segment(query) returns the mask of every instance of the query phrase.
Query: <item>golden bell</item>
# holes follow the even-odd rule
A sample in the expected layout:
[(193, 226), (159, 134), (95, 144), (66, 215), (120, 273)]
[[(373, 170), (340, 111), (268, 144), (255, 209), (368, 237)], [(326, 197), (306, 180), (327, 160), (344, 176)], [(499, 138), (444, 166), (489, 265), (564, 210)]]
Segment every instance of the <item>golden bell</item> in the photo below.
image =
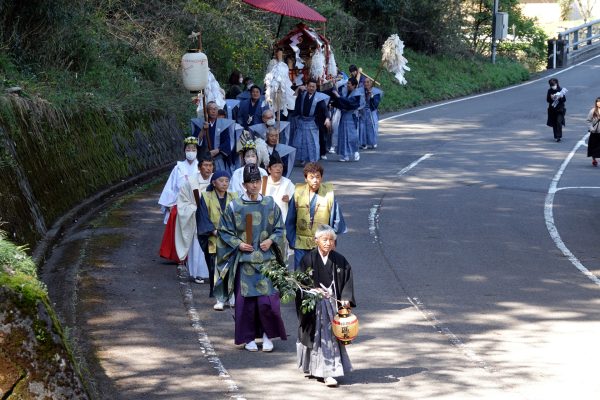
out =
[(359, 327), (358, 318), (353, 314), (349, 308), (344, 307), (339, 309), (337, 314), (334, 317), (332, 323), (332, 330), (334, 335), (342, 344), (346, 345), (351, 344), (351, 342), (358, 334)]

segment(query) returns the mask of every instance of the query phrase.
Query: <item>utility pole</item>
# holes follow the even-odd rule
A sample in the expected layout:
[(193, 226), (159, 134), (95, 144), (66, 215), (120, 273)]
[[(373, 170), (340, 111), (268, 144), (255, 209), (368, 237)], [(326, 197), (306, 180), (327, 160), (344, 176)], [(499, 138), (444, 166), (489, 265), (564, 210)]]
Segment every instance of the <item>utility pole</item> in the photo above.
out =
[(494, 65), (495, 64), (496, 58), (496, 44), (497, 40), (496, 35), (497, 15), (498, 11), (498, 7), (499, 0), (494, 0), (493, 10), (492, 21), (492, 34), (491, 55), (491, 61)]

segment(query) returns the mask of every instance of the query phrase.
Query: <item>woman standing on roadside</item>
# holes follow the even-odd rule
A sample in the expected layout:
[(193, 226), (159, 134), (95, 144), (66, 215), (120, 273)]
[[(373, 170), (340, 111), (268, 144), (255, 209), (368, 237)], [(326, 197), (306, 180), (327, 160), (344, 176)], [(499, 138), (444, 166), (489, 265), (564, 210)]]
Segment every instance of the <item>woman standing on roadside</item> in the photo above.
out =
[(565, 117), (566, 109), (565, 107), (567, 88), (561, 88), (557, 79), (552, 77), (549, 81), (550, 87), (547, 92), (548, 111), (547, 126), (552, 127), (555, 141), (560, 143), (562, 136), (562, 128), (565, 124)]
[(594, 107), (589, 112), (586, 120), (589, 124), (589, 135), (587, 155), (588, 157), (592, 157), (592, 166), (597, 167), (598, 163), (596, 158), (600, 157), (600, 97), (597, 97), (595, 101)]

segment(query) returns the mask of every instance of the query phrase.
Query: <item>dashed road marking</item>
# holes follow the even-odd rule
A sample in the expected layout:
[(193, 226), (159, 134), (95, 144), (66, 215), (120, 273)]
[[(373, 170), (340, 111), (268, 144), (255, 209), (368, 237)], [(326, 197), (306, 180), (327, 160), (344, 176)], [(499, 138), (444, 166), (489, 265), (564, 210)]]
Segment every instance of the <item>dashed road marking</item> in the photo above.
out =
[(218, 375), (226, 385), (228, 394), (230, 398), (238, 400), (247, 400), (239, 392), (239, 388), (235, 382), (231, 377), (217, 355), (205, 329), (202, 325), (200, 317), (194, 305), (193, 294), (189, 281), (189, 277), (186, 265), (178, 265), (178, 276), (180, 283), (180, 289), (187, 314), (191, 321), (191, 325), (197, 335), (201, 350), (211, 366), (217, 371)]

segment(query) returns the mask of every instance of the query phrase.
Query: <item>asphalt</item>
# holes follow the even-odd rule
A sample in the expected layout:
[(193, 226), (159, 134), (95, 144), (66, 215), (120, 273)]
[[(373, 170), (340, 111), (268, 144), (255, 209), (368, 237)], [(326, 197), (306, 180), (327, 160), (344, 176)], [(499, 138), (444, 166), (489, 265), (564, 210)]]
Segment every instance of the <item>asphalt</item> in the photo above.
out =
[[(248, 353), (233, 344), (233, 320), (230, 311), (213, 312), (207, 286), (190, 283), (185, 272), (157, 256), (163, 227), (157, 203), (162, 181), (125, 198), (94, 221), (77, 228), (55, 251), (45, 275), (49, 282), (65, 282), (50, 287), (52, 297), (71, 330), (102, 399), (326, 399), (333, 396), (350, 399), (561, 399), (571, 396), (580, 399), (598, 399), (600, 389), (595, 370), (600, 356), (596, 338), (600, 328), (600, 286), (580, 271), (557, 244), (557, 237), (590, 273), (600, 277), (598, 236), (600, 232), (600, 169), (593, 167), (580, 146), (558, 180), (559, 189), (549, 204), (548, 191), (564, 161), (585, 134), (584, 118), (597, 95), (593, 90), (600, 86), (599, 59), (557, 73), (557, 77), (567, 89), (567, 122), (562, 143), (555, 143), (545, 121), (547, 78), (502, 91), (414, 109), (382, 122), (379, 149), (364, 151), (358, 163), (338, 163), (335, 156), (324, 162), (325, 180), (334, 182), (350, 231), (339, 239), (338, 250), (349, 259), (355, 274), (359, 338), (347, 348), (355, 369), (334, 390), (304, 376), (295, 366), (296, 314), (289, 304), (282, 308), (289, 340), (275, 342), (274, 353)], [(294, 170), (293, 181), (301, 181), (301, 171)], [(544, 211), (552, 209), (552, 222)], [(548, 224), (558, 230), (552, 235)]]

